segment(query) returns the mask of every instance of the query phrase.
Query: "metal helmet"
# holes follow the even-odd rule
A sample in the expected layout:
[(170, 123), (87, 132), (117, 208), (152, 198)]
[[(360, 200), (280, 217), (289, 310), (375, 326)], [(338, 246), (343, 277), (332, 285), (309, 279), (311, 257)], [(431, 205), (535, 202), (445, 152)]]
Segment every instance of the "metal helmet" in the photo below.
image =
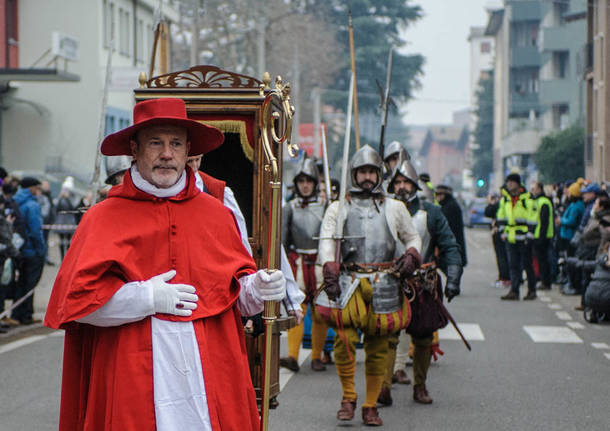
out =
[(418, 177), (417, 173), (415, 169), (408, 159), (403, 161), (396, 166), (390, 178), (388, 186), (388, 193), (394, 193), (394, 182), (398, 175), (401, 175), (414, 184), (415, 184), (417, 190), (421, 191), (422, 189), (418, 183)]
[(388, 146), (384, 148), (384, 153), (383, 158), (386, 162), (388, 158), (394, 154), (399, 153), (399, 163), (405, 160), (410, 160), (410, 156), (399, 141), (392, 141)]
[[(297, 181), (298, 177), (302, 176), (306, 176), (314, 181), (316, 188), (318, 184), (319, 172), (315, 162), (313, 159), (304, 158), (299, 165), (298, 169), (293, 179), (294, 184), (296, 192), (298, 193)], [(314, 195), (315, 193), (315, 186), (314, 188)]]
[(363, 191), (357, 183), (356, 178), (356, 170), (361, 167), (366, 166), (373, 166), (377, 171), (378, 180), (376, 185), (371, 192), (374, 193), (382, 193), (382, 171), (383, 161), (378, 153), (370, 145), (365, 145), (355, 153), (351, 161), (351, 181), (352, 183), (351, 192), (361, 192)]
[(132, 161), (132, 156), (122, 155), (120, 156), (105, 156), (105, 165), (107, 176), (105, 183), (111, 185), (112, 183), (112, 178), (117, 174), (124, 171), (130, 169)]

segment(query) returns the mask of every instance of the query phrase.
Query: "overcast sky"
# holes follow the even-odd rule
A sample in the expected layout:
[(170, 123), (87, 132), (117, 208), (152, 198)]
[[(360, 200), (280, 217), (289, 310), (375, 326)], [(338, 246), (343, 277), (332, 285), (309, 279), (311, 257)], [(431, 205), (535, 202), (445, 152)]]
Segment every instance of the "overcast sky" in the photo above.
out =
[(469, 102), (469, 45), (467, 39), (470, 26), (486, 26), (487, 20), (486, 5), (501, 5), (500, 0), (420, 0), (416, 2), (422, 7), (425, 16), (403, 34), (408, 43), (400, 52), (423, 54), (425, 58), (424, 75), (421, 80), (422, 88), (415, 93), (415, 99), (409, 102), (403, 110), (405, 122), (410, 125), (420, 125), (434, 123), (452, 123), (452, 112), (467, 107)]

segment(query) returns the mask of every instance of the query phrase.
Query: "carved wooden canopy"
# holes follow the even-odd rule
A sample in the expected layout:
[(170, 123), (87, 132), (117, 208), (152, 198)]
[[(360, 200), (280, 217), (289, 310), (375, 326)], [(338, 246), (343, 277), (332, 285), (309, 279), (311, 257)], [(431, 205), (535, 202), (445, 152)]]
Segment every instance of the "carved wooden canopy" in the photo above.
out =
[(154, 77), (145, 83), (145, 87), (150, 88), (177, 88), (181, 87), (192, 88), (259, 88), (262, 82), (252, 77), (224, 70), (212, 65), (198, 65), (186, 70), (174, 72)]

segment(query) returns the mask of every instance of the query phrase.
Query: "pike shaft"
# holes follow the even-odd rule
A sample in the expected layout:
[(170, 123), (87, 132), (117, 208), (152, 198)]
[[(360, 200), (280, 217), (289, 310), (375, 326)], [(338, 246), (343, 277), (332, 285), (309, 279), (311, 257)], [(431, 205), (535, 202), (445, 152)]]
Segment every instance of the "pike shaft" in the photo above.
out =
[(360, 149), (359, 121), (358, 110), (357, 82), (356, 75), (355, 53), (354, 40), (354, 36), (352, 22), (351, 11), (349, 17), (349, 38), (350, 48), (351, 66), (353, 81), (350, 87), (352, 88), (353, 94), (354, 123), (355, 130), (356, 146), (356, 150)]

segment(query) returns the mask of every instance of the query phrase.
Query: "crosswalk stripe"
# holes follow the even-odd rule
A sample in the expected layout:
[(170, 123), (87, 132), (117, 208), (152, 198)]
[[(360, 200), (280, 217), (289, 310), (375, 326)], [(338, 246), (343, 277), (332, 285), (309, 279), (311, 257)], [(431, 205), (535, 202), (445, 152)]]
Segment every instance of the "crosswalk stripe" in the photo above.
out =
[(36, 336), (32, 336), (28, 337), (0, 346), (0, 354), (13, 350), (18, 348), (32, 343), (43, 339), (49, 337), (46, 335), (38, 335)]
[(544, 296), (539, 296), (539, 299), (543, 302), (551, 302), (552, 300), (551, 298)]
[[(458, 323), (458, 326), (464, 335), (465, 338), (470, 341), (484, 341), (485, 338), (479, 324), (473, 323)], [(439, 331), (439, 340), (462, 340), (454, 327), (450, 324), (444, 328)]]
[(573, 331), (569, 328), (564, 326), (543, 326), (534, 325), (530, 326), (523, 326), (524, 331), (529, 335), (533, 342), (538, 343), (583, 343), (583, 340)]
[(556, 314), (556, 316), (560, 319), (565, 321), (572, 320), (572, 317), (568, 312), (564, 311), (557, 311)]
[(591, 346), (597, 349), (610, 349), (610, 347), (607, 343), (601, 342), (595, 342), (591, 343)]
[(583, 329), (585, 328), (583, 324), (579, 322), (572, 321), (568, 321), (567, 323), (566, 321), (566, 325), (573, 329)]
[(548, 304), (548, 308), (554, 310), (561, 310), (563, 308), (560, 304), (552, 303), (550, 304)]
[(610, 360), (610, 353), (605, 353), (604, 356), (608, 359)]

